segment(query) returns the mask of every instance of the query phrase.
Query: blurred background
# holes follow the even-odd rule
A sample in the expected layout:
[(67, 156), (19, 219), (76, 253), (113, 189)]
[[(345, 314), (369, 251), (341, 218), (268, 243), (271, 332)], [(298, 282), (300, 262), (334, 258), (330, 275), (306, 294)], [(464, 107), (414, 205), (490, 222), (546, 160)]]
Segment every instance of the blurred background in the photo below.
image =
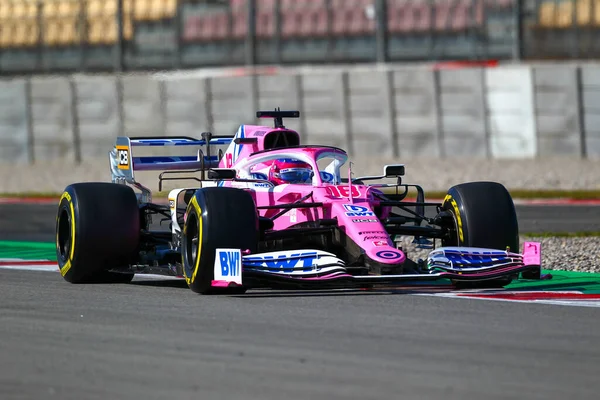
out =
[(600, 51), (597, 39), (600, 25), (600, 1), (593, 0), (204, 0), (0, 0), (0, 46), (2, 50), (0, 66), (4, 74), (86, 71), (107, 71), (193, 68), (207, 66), (274, 64), (376, 62), (451, 60), (492, 60), (588, 59), (597, 57)]
[(233, 134), (241, 123), (253, 123), (256, 109), (300, 109), (303, 117), (287, 124), (301, 132), (304, 142), (342, 146), (354, 156), (399, 158), (414, 157), (536, 160), (557, 156), (573, 160), (600, 159), (600, 70), (595, 62), (600, 53), (600, 0), (98, 0), (0, 0), (0, 157), (5, 164), (23, 165), (60, 160), (75, 164), (100, 159), (105, 170), (106, 156), (117, 135), (196, 135), (209, 130), (217, 134)]

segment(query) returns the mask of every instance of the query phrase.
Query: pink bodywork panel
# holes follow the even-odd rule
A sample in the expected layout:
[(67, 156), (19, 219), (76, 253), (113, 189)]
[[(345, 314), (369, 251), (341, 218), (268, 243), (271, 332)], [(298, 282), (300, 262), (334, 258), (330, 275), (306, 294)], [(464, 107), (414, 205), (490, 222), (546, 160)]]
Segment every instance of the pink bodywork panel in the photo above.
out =
[(537, 242), (525, 242), (523, 246), (523, 262), (525, 266), (541, 266), (541, 243)]
[[(373, 260), (385, 264), (395, 265), (405, 263), (406, 255), (395, 247), (380, 220), (387, 217), (391, 207), (378, 207), (380, 201), (373, 196), (374, 188), (363, 185), (356, 185), (324, 183), (319, 175), (312, 184), (289, 184), (273, 187), (254, 185), (247, 185), (253, 196), (257, 206), (270, 206), (280, 204), (290, 204), (312, 193), (304, 203), (323, 203), (323, 207), (291, 209), (274, 220), (274, 230), (283, 230), (295, 225), (316, 220), (337, 218), (338, 226), (352, 240), (365, 251), (366, 255)], [(297, 135), (294, 131), (263, 126), (253, 126), (245, 125), (240, 127), (235, 137), (256, 138), (258, 143), (250, 144), (233, 145), (229, 147), (220, 163), (221, 168), (235, 168), (242, 163), (247, 163), (252, 154), (264, 148), (264, 140), (270, 132), (287, 131)], [(285, 148), (269, 151), (268, 155), (276, 155), (280, 153), (285, 157), (293, 152), (315, 160), (321, 152), (332, 151), (325, 147), (314, 146), (294, 149)], [(272, 217), (283, 210), (271, 209), (258, 211), (261, 216)], [(231, 187), (243, 187), (239, 182), (223, 181), (220, 185)]]
[(214, 287), (224, 288), (239, 287), (243, 287), (235, 282), (231, 282), (222, 280), (212, 280), (211, 282), (211, 286)]
[(274, 132), (287, 132), (291, 135), (295, 136), (299, 143), (299, 134), (293, 130), (269, 127), (265, 126), (241, 125), (236, 134), (236, 138), (245, 139), (253, 138), (256, 139), (256, 143), (250, 144), (232, 144), (225, 153), (219, 164), (219, 168), (235, 168), (235, 164), (240, 160), (248, 157), (253, 153), (261, 150), (265, 148), (264, 142), (269, 133)]

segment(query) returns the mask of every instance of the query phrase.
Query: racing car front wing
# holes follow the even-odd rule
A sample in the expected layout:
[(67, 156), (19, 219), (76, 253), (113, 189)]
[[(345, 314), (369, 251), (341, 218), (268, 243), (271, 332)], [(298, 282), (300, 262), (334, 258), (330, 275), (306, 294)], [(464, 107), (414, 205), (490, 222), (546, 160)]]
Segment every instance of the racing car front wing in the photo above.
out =
[[(343, 288), (377, 285), (395, 285), (444, 280), (459, 282), (472, 282), (514, 277), (521, 273), (527, 273), (531, 276), (540, 276), (541, 266), (541, 245), (537, 242), (525, 242), (522, 254), (490, 249), (459, 247), (442, 247), (432, 251), (427, 259), (427, 272), (414, 274), (386, 275), (352, 275), (347, 272), (342, 261), (330, 253), (318, 250), (284, 251), (241, 256), (241, 250), (217, 249), (213, 287), (223, 287), (241, 285), (249, 288), (258, 287), (308, 289)], [(230, 260), (240, 260), (240, 267), (235, 267)], [(230, 252), (239, 252), (233, 257)]]

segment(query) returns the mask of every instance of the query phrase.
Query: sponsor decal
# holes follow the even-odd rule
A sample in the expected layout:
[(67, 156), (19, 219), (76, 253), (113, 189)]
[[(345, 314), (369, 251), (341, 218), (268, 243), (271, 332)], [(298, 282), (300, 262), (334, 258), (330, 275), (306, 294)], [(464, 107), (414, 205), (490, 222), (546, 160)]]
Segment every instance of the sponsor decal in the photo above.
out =
[(129, 150), (127, 146), (116, 146), (117, 155), (118, 167), (120, 169), (129, 169), (130, 167), (130, 163)]
[(251, 174), (251, 178), (254, 179), (268, 180), (268, 176), (264, 173), (258, 172), (252, 172)]
[(226, 168), (231, 168), (233, 164), (233, 156), (231, 153), (227, 153), (226, 155), (225, 153), (225, 164)]
[(330, 195), (335, 198), (349, 198), (351, 193), (352, 198), (361, 196), (360, 190), (356, 186), (338, 185), (336, 186), (328, 186), (327, 189)]
[(388, 239), (388, 235), (386, 234), (378, 234), (380, 235), (365, 236), (363, 240), (363, 241), (372, 240), (382, 240), (380, 239), (386, 240)]
[[(330, 183), (334, 182), (335, 178), (336, 177), (332, 174), (324, 171), (320, 171), (320, 175), (323, 182), (328, 183)], [(330, 193), (331, 195), (331, 190)]]
[(243, 262), (249, 266), (260, 267), (266, 267), (267, 270), (279, 272), (286, 272), (291, 273), (300, 265), (303, 271), (310, 271), (313, 269), (313, 265), (318, 257), (317, 252), (305, 252), (303, 253), (295, 253), (288, 255), (280, 255), (276, 258), (273, 256), (265, 256), (245, 257)]
[(387, 250), (383, 250), (376, 253), (377, 257), (389, 260), (398, 259), (402, 257), (402, 254), (396, 251)]
[(380, 221), (377, 219), (352, 219), (352, 222), (355, 223), (375, 223)]
[(358, 235), (382, 235), (387, 233), (383, 231), (362, 231), (358, 233), (360, 234)]
[(170, 209), (174, 209), (176, 205), (175, 200), (173, 199), (169, 199), (169, 205)]
[(367, 207), (351, 204), (346, 204), (344, 205), (345, 211), (346, 209), (345, 215), (351, 217), (374, 217), (375, 215), (376, 214)]
[(388, 245), (388, 241), (386, 240), (377, 240), (372, 242), (373, 246), (378, 247), (386, 246)]
[(261, 131), (256, 131), (254, 135), (260, 137), (264, 136), (266, 133), (267, 132), (263, 130)]
[(143, 144), (144, 143), (156, 146), (161, 146), (173, 144), (183, 144), (188, 143), (191, 141), (188, 139), (139, 139), (138, 142)]
[(215, 280), (219, 280), (231, 282), (242, 283), (241, 259), (241, 251), (238, 249), (217, 249), (216, 252), (214, 274)]
[(520, 256), (508, 254), (504, 251), (493, 250), (491, 251), (483, 251), (473, 248), (464, 247), (451, 249), (440, 248), (433, 251), (428, 255), (429, 264), (433, 265), (437, 263), (444, 264), (450, 264), (455, 267), (464, 266), (489, 265), (489, 264), (513, 261)]
[(297, 209), (293, 208), (295, 209), (290, 210), (289, 215), (291, 224), (292, 223), (296, 223), (297, 221)]

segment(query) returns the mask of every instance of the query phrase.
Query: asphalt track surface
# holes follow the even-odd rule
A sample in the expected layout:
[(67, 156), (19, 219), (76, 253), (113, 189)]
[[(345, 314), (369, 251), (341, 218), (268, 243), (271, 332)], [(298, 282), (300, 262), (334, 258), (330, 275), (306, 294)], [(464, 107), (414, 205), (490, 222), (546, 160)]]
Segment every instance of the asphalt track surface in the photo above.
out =
[[(0, 270), (0, 399), (401, 399), (598, 399), (600, 391), (600, 308), (593, 308), (415, 296), (402, 291), (293, 292), (253, 291), (246, 295), (209, 297), (193, 294), (182, 281), (137, 279), (130, 285), (70, 285), (58, 273)], [(1, 206), (0, 211), (2, 231), (11, 240), (53, 240), (55, 206)], [(570, 215), (584, 223), (597, 224), (598, 213), (580, 206), (526, 210), (524, 215), (550, 217), (558, 223)], [(562, 231), (580, 229), (580, 225), (560, 224)], [(519, 212), (523, 231), (523, 207)]]
[[(600, 230), (600, 206), (590, 205), (516, 205), (519, 223), (520, 233), (571, 232), (594, 231)], [(0, 240), (30, 241), (51, 242), (55, 240), (55, 227), (57, 204), (0, 204)]]
[(317, 399), (597, 399), (600, 391), (600, 321), (598, 308), (574, 307), (443, 298), (372, 292), (252, 292), (248, 295), (210, 297), (193, 294), (181, 281), (141, 281), (126, 285), (70, 285), (56, 273), (0, 270), (0, 355), (0, 398), (5, 399)]

